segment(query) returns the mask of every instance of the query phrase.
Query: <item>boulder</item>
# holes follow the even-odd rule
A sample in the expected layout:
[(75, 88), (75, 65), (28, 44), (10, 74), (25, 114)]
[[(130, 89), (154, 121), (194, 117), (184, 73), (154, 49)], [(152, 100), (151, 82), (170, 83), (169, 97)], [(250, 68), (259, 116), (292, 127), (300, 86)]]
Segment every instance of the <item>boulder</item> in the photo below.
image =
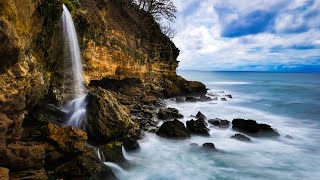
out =
[(98, 148), (101, 150), (104, 163), (105, 162), (113, 162), (119, 164), (123, 164), (126, 160), (123, 155), (122, 148), (123, 143), (119, 141), (113, 141), (103, 145), (99, 146)]
[(231, 137), (231, 138), (241, 141), (249, 142), (252, 140), (250, 138), (244, 135), (240, 134), (236, 134), (232, 136)]
[(239, 119), (235, 119), (232, 121), (233, 129), (247, 134), (249, 134), (255, 136), (279, 136), (279, 133), (269, 125), (265, 124), (258, 124), (256, 121), (252, 120)]
[(123, 137), (130, 128), (134, 125), (130, 118), (128, 109), (119, 103), (112, 93), (99, 87), (94, 89), (89, 92), (87, 114), (86, 129), (89, 137), (97, 140), (106, 141), (118, 138)]
[(232, 98), (232, 95), (224, 95), (225, 97)]
[[(21, 179), (29, 180), (27, 179), (34, 180), (47, 180), (48, 178), (48, 177), (44, 169), (42, 168), (37, 170), (33, 170), (19, 171), (10, 173), (10, 179), (20, 179), (23, 180)], [(0, 179), (2, 180), (1, 177)]]
[(197, 98), (189, 96), (190, 97), (186, 97), (185, 101), (188, 102), (197, 102)]
[(159, 136), (170, 138), (174, 138), (181, 139), (190, 138), (190, 134), (188, 129), (185, 127), (183, 123), (176, 119), (172, 120), (174, 121), (168, 121), (163, 123), (159, 129), (156, 134)]
[(192, 120), (186, 122), (186, 125), (190, 132), (193, 134), (201, 135), (206, 136), (210, 136), (209, 131), (209, 130), (203, 122), (203, 121), (199, 119), (200, 120), (196, 120), (196, 121), (192, 119)]
[(96, 153), (92, 151), (90, 151), (81, 154), (73, 158), (69, 161), (55, 168), (53, 177), (50, 179), (116, 179), (115, 175), (114, 174), (110, 168), (104, 164), (96, 157)]
[(204, 150), (212, 151), (216, 151), (215, 145), (212, 143), (204, 143), (202, 147)]
[(9, 168), (13, 170), (18, 170), (35, 169), (39, 169), (43, 166), (45, 157), (45, 151), (43, 146), (35, 142), (21, 142), (17, 141), (17, 142), (10, 144), (8, 144), (6, 148), (1, 148), (0, 151), (0, 166), (3, 166)]
[(215, 98), (211, 98), (212, 101), (218, 101), (218, 97), (213, 97)]
[(177, 118), (183, 118), (183, 115), (179, 113), (179, 111), (177, 109), (168, 107), (169, 108), (163, 108), (159, 109), (158, 116), (159, 119), (166, 120)]
[(49, 123), (47, 127), (48, 139), (52, 141), (57, 144), (60, 149), (65, 152), (79, 152), (83, 151), (85, 144), (86, 143), (88, 138), (86, 133), (83, 131), (79, 129), (69, 126), (63, 127), (50, 123)]
[(176, 97), (176, 99), (175, 99), (177, 103), (185, 103), (185, 99), (181, 97)]
[(123, 145), (126, 151), (132, 151), (139, 150), (140, 148), (140, 146), (137, 140), (137, 139), (132, 138), (130, 137), (126, 137), (123, 141)]
[(207, 119), (206, 116), (199, 111), (196, 115), (195, 117), (199, 119), (201, 118), (202, 119), (206, 120)]
[(212, 101), (212, 99), (210, 97), (203, 95), (201, 96), (200, 97), (199, 101), (203, 102)]
[(2, 167), (0, 167), (0, 179), (3, 180), (9, 180), (9, 169)]
[(226, 120), (218, 119), (220, 118), (214, 118), (216, 119), (211, 119), (207, 121), (214, 126), (221, 128), (228, 128), (230, 124), (230, 121)]
[(204, 95), (207, 93), (207, 89), (205, 85), (203, 83), (196, 81), (188, 81), (183, 78), (180, 76), (178, 76), (174, 83), (179, 88), (181, 93), (179, 94), (186, 95), (193, 95), (197, 96)]

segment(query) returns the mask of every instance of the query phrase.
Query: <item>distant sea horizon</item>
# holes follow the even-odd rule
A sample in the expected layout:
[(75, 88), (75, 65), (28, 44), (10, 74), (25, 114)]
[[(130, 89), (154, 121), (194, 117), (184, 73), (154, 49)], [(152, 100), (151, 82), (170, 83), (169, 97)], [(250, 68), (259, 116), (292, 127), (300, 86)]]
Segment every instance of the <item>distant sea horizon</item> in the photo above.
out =
[(260, 73), (258, 72), (265, 73), (320, 73), (320, 67), (319, 70), (315, 71), (263, 71), (247, 70), (204, 70), (188, 69), (177, 69), (177, 71), (191, 71), (208, 72), (253, 72)]

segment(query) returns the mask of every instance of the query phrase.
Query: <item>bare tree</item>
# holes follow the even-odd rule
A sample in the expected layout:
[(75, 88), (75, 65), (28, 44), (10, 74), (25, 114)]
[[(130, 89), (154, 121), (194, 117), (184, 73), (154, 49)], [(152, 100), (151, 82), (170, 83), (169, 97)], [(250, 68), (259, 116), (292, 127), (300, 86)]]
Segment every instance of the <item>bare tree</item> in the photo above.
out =
[(171, 39), (173, 39), (177, 34), (177, 33), (170, 25), (170, 24), (168, 25), (161, 25), (161, 30), (163, 34), (164, 34)]
[(173, 3), (172, 0), (134, 0), (135, 4), (141, 9), (142, 9), (147, 12), (148, 12), (154, 16), (158, 21), (163, 18), (168, 19), (166, 20), (172, 21), (176, 18), (175, 14), (177, 13), (177, 9)]

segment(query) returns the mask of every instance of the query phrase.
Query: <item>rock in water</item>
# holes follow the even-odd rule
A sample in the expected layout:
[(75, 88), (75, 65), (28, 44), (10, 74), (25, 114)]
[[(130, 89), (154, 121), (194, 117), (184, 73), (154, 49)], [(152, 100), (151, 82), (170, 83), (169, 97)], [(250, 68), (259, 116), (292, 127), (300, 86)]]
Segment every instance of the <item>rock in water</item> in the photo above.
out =
[(265, 124), (259, 124), (255, 121), (253, 120), (235, 119), (232, 121), (233, 129), (236, 130), (237, 130), (241, 132), (256, 136), (279, 136), (279, 133), (275, 130), (269, 125)]
[(209, 130), (206, 126), (201, 119), (197, 120), (196, 121), (192, 119), (192, 120), (186, 122), (187, 127), (191, 133), (199, 135), (208, 136), (210, 136), (209, 131)]
[(186, 97), (185, 101), (188, 102), (197, 102), (197, 98), (193, 97)]
[(88, 136), (87, 138), (87, 133), (79, 129), (69, 126), (63, 127), (50, 123), (48, 125), (48, 138), (57, 144), (58, 144), (59, 148), (65, 152), (79, 152), (83, 151), (86, 141), (87, 143)]
[(177, 109), (173, 108), (168, 107), (170, 108), (163, 108), (159, 110), (158, 114), (158, 118), (163, 120), (167, 120), (177, 118), (183, 118), (183, 115), (179, 113), (179, 111)]
[(207, 119), (206, 116), (199, 111), (196, 116), (196, 118), (200, 119), (201, 118), (205, 120)]
[(214, 119), (209, 119), (208, 122), (214, 126), (221, 128), (228, 128), (230, 124), (231, 123), (227, 120), (223, 120), (218, 118)]
[(236, 134), (232, 136), (231, 137), (231, 138), (236, 139), (240, 141), (250, 142), (252, 140), (250, 138), (244, 135), (240, 134)]
[(137, 140), (133, 138), (129, 137), (126, 137), (123, 141), (123, 145), (126, 151), (132, 151), (139, 150), (140, 148), (140, 146)]
[(176, 102), (179, 103), (185, 103), (185, 99), (181, 97), (176, 97)]
[(106, 141), (118, 138), (119, 137), (123, 137), (129, 129), (133, 127), (133, 123), (130, 118), (128, 114), (128, 110), (122, 105), (116, 99), (111, 92), (102, 89), (99, 87), (89, 92), (88, 104), (87, 115), (86, 127), (89, 137), (100, 140)]
[(203, 102), (212, 101), (212, 99), (210, 97), (203, 95), (201, 96), (200, 97), (199, 101)]
[(190, 136), (189, 130), (185, 127), (183, 123), (176, 119), (172, 120), (174, 121), (168, 121), (163, 123), (159, 129), (156, 134), (159, 136), (170, 138), (174, 138), (181, 139), (189, 138)]
[(204, 143), (202, 147), (204, 150), (208, 150), (213, 151), (211, 150), (216, 151), (215, 145), (212, 143)]
[(225, 97), (232, 98), (232, 95), (224, 95)]
[(116, 141), (114, 141), (98, 147), (100, 148), (98, 149), (102, 150), (104, 159), (102, 160), (105, 162), (113, 162), (119, 164), (123, 164), (126, 160), (122, 152), (122, 142)]

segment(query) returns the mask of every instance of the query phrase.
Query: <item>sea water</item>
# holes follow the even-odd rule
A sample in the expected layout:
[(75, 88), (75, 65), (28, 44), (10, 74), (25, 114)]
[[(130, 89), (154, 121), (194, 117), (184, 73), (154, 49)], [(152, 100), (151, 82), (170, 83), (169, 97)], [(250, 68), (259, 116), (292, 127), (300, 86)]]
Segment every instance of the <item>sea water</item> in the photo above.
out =
[[(177, 108), (184, 116), (183, 123), (191, 119), (190, 115), (195, 115), (199, 110), (210, 119), (215, 118), (226, 119), (230, 121), (235, 118), (253, 119), (260, 123), (268, 123), (282, 135), (278, 138), (262, 138), (250, 137), (252, 142), (242, 142), (229, 138), (237, 132), (230, 128), (226, 129), (210, 128), (210, 137), (194, 136), (190, 139), (184, 140), (171, 140), (159, 137), (154, 134), (146, 133), (146, 137), (139, 141), (141, 147), (141, 151), (127, 154), (133, 166), (124, 173), (117, 170), (116, 174), (120, 179), (155, 180), (162, 179), (178, 180), (219, 179), (297, 179), (312, 179), (316, 180), (320, 178), (320, 73), (273, 73), (251, 72), (216, 72), (180, 71), (179, 74), (189, 80), (197, 80), (205, 83), (210, 92), (222, 96), (230, 93), (233, 97), (227, 101), (216, 101), (178, 104), (171, 100), (167, 100), (168, 106)], [(221, 152), (207, 152), (191, 148), (190, 143), (196, 143), (200, 145), (207, 142), (212, 142)], [(293, 138), (285, 138), (286, 134)]]

